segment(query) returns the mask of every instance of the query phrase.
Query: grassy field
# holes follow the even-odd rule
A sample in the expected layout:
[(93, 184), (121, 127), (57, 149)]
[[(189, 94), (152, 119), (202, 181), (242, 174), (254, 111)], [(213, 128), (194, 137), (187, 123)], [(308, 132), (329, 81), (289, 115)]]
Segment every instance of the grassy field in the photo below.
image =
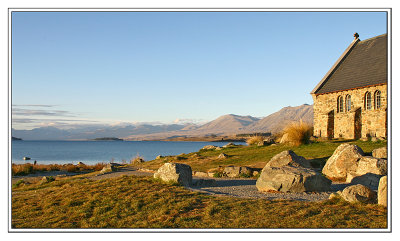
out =
[[(314, 167), (323, 167), (326, 161), (333, 153), (338, 146), (343, 143), (349, 143), (358, 145), (367, 155), (371, 155), (372, 150), (387, 145), (386, 141), (370, 142), (372, 141), (345, 141), (333, 140), (335, 141), (315, 142), (310, 144), (294, 147), (285, 145), (265, 146), (241, 146), (225, 148), (221, 150), (201, 150), (197, 152), (177, 156), (167, 157), (146, 162), (141, 164), (142, 167), (156, 170), (166, 162), (175, 162), (184, 163), (190, 165), (194, 171), (206, 171), (213, 168), (217, 168), (218, 166), (239, 165), (259, 168), (263, 168), (268, 161), (275, 155), (285, 150), (293, 150), (296, 154), (312, 160), (311, 162)], [(224, 153), (228, 155), (228, 157), (224, 159), (219, 159), (217, 155)]]
[(311, 202), (291, 201), (270, 201), (258, 199), (244, 199), (225, 197), (218, 197), (192, 192), (182, 187), (161, 183), (150, 177), (124, 176), (96, 181), (78, 177), (66, 178), (43, 184), (20, 185), (12, 190), (12, 228), (19, 228), (164, 228), (320, 228), (387, 228), (387, 209), (377, 205), (348, 203), (338, 199), (315, 203)]

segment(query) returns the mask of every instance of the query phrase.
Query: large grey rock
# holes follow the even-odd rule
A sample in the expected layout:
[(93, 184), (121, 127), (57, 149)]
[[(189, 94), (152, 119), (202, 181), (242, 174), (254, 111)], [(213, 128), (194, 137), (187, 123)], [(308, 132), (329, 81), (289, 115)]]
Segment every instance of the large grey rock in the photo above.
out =
[(185, 186), (190, 186), (192, 182), (192, 171), (190, 166), (185, 164), (177, 163), (165, 163), (164, 165), (160, 167), (154, 175), (154, 178), (158, 178), (164, 181), (169, 182), (176, 182), (181, 184)]
[(353, 145), (345, 143), (340, 145), (334, 152), (332, 156), (328, 160), (323, 168), (322, 173), (330, 178), (347, 180), (346, 179), (349, 172), (355, 173), (357, 169), (357, 164), (360, 159), (365, 155), (361, 148), (356, 145)]
[(380, 147), (382, 148), (374, 149), (372, 152), (372, 156), (376, 158), (382, 158), (387, 159), (387, 147)]
[(355, 185), (349, 186), (342, 191), (341, 196), (343, 199), (349, 202), (353, 202), (372, 203), (376, 203), (377, 201), (377, 196), (376, 192), (373, 191), (367, 187), (363, 185), (359, 184)]
[(225, 176), (230, 177), (239, 177), (242, 175), (246, 175), (251, 176), (252, 174), (252, 169), (248, 167), (240, 166), (228, 166), (224, 168), (223, 173)]
[(323, 176), (321, 174), (310, 168), (310, 162), (303, 157), (296, 155), (293, 151), (289, 150), (290, 151), (284, 151), (274, 156), (262, 170), (261, 174), (256, 183), (256, 186), (259, 191), (270, 191), (293, 192), (316, 191), (329, 191), (330, 189), (331, 181)]
[(387, 187), (387, 176), (383, 176), (380, 180), (379, 182), (378, 193), (378, 204), (381, 205), (388, 207), (387, 206), (387, 198), (388, 194)]
[(259, 178), (257, 179), (256, 186), (259, 191), (269, 191), (292, 192), (319, 191), (330, 191), (331, 181), (315, 171), (310, 168), (287, 166), (281, 167), (267, 167), (263, 169)]
[(291, 150), (287, 150), (289, 151), (284, 151), (278, 154), (271, 158), (271, 159), (266, 165), (266, 167), (281, 167), (286, 166), (303, 167), (310, 168), (311, 166), (309, 161), (303, 157), (296, 154)]
[(379, 175), (387, 175), (387, 160), (385, 159), (381, 159), (369, 156), (364, 156), (359, 159), (355, 173), (357, 175), (363, 175), (367, 173), (371, 173)]
[(356, 184), (361, 184), (373, 190), (377, 190), (379, 185), (379, 182), (382, 176), (380, 175), (375, 174), (371, 173), (368, 173), (366, 174), (352, 178), (351, 183), (351, 184), (355, 185)]

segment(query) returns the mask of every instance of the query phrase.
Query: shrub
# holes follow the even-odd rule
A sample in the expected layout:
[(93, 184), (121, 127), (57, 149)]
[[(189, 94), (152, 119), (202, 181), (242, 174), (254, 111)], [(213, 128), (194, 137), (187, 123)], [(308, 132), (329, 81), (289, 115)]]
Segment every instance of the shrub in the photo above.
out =
[(262, 136), (253, 136), (246, 140), (246, 143), (249, 145), (255, 145), (263, 141), (264, 139), (264, 137)]
[(301, 144), (305, 144), (309, 143), (310, 138), (312, 135), (313, 131), (313, 127), (309, 124), (305, 123), (300, 120), (300, 122), (293, 122), (284, 128), (284, 133), (287, 134), (287, 140), (289, 144), (296, 146), (300, 146)]

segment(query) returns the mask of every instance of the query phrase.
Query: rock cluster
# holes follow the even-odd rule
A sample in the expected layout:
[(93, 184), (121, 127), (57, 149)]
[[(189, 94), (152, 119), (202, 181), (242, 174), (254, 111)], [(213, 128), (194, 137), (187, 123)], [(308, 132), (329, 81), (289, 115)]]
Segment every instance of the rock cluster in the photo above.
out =
[(347, 182), (351, 182), (353, 178), (369, 173), (380, 175), (387, 175), (387, 160), (368, 156), (364, 156), (364, 153), (361, 148), (356, 145), (349, 144), (345, 143), (347, 144), (342, 144), (337, 148), (333, 154), (327, 161), (322, 171), (322, 173), (332, 179), (342, 180), (346, 180)]

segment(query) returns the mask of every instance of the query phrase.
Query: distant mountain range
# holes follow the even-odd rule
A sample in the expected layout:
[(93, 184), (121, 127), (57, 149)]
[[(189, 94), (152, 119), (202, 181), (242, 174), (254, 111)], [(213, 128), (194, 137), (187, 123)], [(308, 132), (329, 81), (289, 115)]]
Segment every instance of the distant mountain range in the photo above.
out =
[(42, 127), (29, 130), (18, 130), (12, 129), (12, 135), (17, 136), (25, 140), (85, 140), (105, 137), (110, 136), (120, 138), (127, 140), (140, 140), (163, 139), (172, 137), (187, 136), (224, 135), (231, 135), (244, 133), (267, 132), (275, 133), (281, 131), (289, 122), (302, 120), (304, 122), (312, 124), (313, 120), (313, 106), (305, 104), (297, 107), (286, 107), (264, 118), (258, 118), (250, 116), (241, 116), (232, 114), (224, 115), (214, 120), (202, 125), (186, 124), (172, 124), (156, 125), (146, 124), (134, 125), (134, 124), (110, 126), (84, 126), (68, 129), (61, 129), (54, 127)]

